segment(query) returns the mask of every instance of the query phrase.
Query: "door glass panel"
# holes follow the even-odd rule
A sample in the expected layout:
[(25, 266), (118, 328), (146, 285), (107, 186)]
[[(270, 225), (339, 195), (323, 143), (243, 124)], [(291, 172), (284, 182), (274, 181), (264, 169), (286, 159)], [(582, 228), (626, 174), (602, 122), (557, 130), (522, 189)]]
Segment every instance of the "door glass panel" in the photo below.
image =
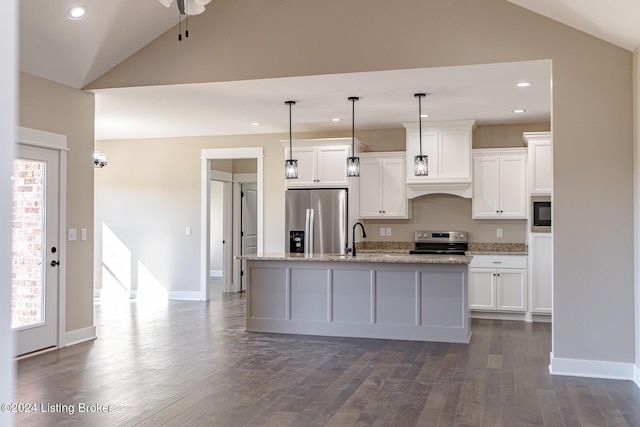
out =
[(12, 315), (11, 328), (25, 328), (41, 324), (45, 321), (44, 304), (45, 289), (44, 272), (45, 255), (44, 251), (45, 197), (45, 179), (46, 163), (41, 161), (14, 159), (12, 182), (13, 186), (12, 231)]

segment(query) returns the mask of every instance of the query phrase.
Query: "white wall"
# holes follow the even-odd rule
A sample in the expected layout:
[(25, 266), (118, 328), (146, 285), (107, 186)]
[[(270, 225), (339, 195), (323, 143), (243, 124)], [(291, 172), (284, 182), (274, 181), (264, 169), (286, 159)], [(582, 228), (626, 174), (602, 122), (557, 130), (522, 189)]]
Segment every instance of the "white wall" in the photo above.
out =
[[(12, 200), (10, 179), (12, 170), (14, 151), (14, 143), (16, 139), (17, 83), (17, 1), (11, 0), (3, 2), (2, 12), (0, 16), (0, 111), (4, 112), (0, 116), (0, 285), (0, 342), (0, 403), (6, 403), (13, 402), (14, 373), (13, 350), (13, 339), (10, 326), (11, 310), (11, 289), (8, 285), (11, 281), (11, 210)], [(0, 425), (11, 425), (12, 421), (11, 413), (0, 411)]]

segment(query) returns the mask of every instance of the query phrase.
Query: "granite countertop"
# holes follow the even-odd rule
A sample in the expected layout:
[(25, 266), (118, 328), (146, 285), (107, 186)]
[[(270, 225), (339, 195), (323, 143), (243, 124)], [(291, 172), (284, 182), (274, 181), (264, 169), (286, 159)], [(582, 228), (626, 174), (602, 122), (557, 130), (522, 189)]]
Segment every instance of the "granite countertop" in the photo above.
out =
[[(522, 243), (473, 243), (469, 242), (466, 254), (471, 256), (476, 255), (528, 255), (528, 248), (526, 244)], [(364, 241), (357, 243), (357, 253), (401, 253), (408, 254), (415, 246), (415, 242), (386, 242)]]
[(522, 243), (469, 243), (468, 246), (467, 255), (524, 255), (524, 256), (528, 255), (528, 249), (526, 244)]
[(460, 255), (413, 255), (406, 253), (391, 253), (387, 252), (383, 253), (363, 252), (355, 256), (339, 254), (309, 254), (287, 253), (281, 253), (257, 255), (247, 255), (236, 257), (236, 259), (267, 261), (284, 261), (307, 262), (338, 262), (361, 263), (392, 263), (415, 264), (468, 264), (472, 261), (472, 256)]

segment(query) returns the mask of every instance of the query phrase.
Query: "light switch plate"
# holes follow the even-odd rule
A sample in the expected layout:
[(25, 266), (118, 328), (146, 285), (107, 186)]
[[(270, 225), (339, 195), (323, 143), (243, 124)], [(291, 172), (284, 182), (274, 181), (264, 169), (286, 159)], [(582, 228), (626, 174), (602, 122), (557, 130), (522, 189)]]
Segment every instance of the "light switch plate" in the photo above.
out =
[(187, 235), (191, 235), (191, 227), (187, 226), (185, 230), (185, 234)]
[(87, 239), (87, 229), (83, 228), (82, 230), (81, 228), (81, 239), (82, 241), (86, 241)]
[(386, 227), (380, 227), (379, 232), (380, 232), (380, 236), (384, 236), (386, 235), (385, 228)]
[(501, 228), (497, 228), (496, 236), (499, 238), (503, 237), (503, 229)]
[(392, 231), (391, 227), (386, 227), (386, 236), (390, 236), (392, 235)]
[(68, 241), (76, 241), (77, 239), (77, 229), (68, 229)]

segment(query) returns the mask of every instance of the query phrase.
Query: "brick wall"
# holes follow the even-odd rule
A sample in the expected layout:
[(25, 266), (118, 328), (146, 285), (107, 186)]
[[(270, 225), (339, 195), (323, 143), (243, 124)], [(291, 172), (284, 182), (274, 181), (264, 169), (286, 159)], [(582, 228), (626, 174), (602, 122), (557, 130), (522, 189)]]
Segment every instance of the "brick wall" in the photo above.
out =
[(13, 184), (13, 198), (12, 261), (12, 328), (24, 326), (43, 321), (42, 297), (41, 284), (43, 280), (44, 264), (43, 251), (44, 205), (44, 184), (45, 162), (14, 159)]

